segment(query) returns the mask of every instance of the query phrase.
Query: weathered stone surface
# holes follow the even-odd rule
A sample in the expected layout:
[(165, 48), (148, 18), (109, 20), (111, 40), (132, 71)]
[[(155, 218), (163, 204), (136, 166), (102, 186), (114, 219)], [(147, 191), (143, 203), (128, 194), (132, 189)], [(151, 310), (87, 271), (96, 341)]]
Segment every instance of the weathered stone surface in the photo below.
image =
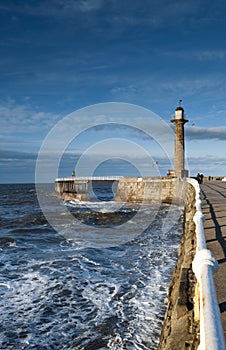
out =
[(76, 181), (72, 179), (68, 180), (67, 180), (61, 179), (63, 180), (59, 180), (55, 181), (55, 191), (59, 197), (65, 200), (77, 199), (78, 200), (87, 201), (88, 199), (88, 181), (81, 180)]
[(116, 194), (115, 201), (123, 202), (156, 203), (164, 203), (183, 204), (186, 198), (189, 193), (188, 189), (190, 185), (183, 181), (177, 179), (165, 178), (150, 178), (123, 178), (119, 181)]

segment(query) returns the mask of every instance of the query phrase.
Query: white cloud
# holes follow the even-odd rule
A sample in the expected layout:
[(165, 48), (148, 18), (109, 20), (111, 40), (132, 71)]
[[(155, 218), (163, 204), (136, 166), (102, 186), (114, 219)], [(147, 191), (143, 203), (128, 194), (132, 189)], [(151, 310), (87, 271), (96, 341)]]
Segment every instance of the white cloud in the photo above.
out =
[(202, 173), (206, 176), (225, 176), (226, 174), (226, 159), (221, 157), (214, 156), (208, 155), (209, 156), (189, 157), (187, 158), (189, 166), (190, 176), (196, 176), (197, 172)]
[[(113, 0), (41, 0), (37, 2), (32, 2), (22, 1), (18, 4), (9, 0), (6, 5), (0, 5), (0, 9), (4, 11), (13, 11), (15, 13), (36, 16), (51, 17), (57, 19), (66, 17), (71, 18), (76, 15), (91, 13), (101, 10), (105, 10), (105, 15), (102, 19), (111, 24), (117, 29), (122, 29), (129, 26), (146, 25), (150, 27), (167, 26), (171, 25), (175, 26), (189, 18), (194, 21), (194, 18), (199, 17), (201, 9), (202, 3), (196, 0), (190, 0), (189, 3), (184, 0), (179, 1), (159, 0), (158, 2), (149, 0), (144, 0), (141, 2), (137, 0), (131, 1), (125, 0), (121, 2)], [(12, 20), (16, 18), (15, 16), (12, 16)]]
[(161, 85), (164, 90), (179, 91), (180, 91), (180, 94), (184, 96), (197, 94), (197, 92), (204, 91), (211, 89), (217, 86), (221, 83), (216, 79), (217, 80), (210, 78), (204, 78), (200, 79), (182, 79), (178, 81), (167, 81), (162, 83)]
[(9, 133), (20, 132), (25, 133), (33, 131), (48, 130), (60, 119), (60, 115), (55, 114), (48, 112), (39, 111), (32, 108), (30, 104), (20, 104), (16, 103), (13, 99), (9, 99), (6, 101), (0, 101), (0, 119), (1, 133), (7, 134)]
[(186, 138), (190, 140), (208, 140), (213, 139), (217, 140), (226, 141), (226, 126), (214, 127), (207, 128), (201, 127), (192, 126), (188, 126), (185, 128), (186, 132)]
[[(83, 12), (90, 12), (95, 11), (101, 8), (104, 2), (103, 0), (43, 0), (31, 3), (25, 1), (24, 3), (16, 4), (10, 4), (10, 2), (6, 5), (0, 5), (0, 9), (3, 11), (13, 11), (19, 14), (24, 13), (22, 14), (34, 16), (53, 17), (57, 18), (66, 16), (70, 17), (76, 14)], [(15, 16), (11, 18), (15, 20)]]
[(156, 48), (154, 52), (157, 56), (161, 56), (165, 57), (172, 58), (187, 60), (194, 60), (203, 61), (224, 60), (226, 57), (226, 50), (221, 49), (217, 50), (215, 49), (201, 50), (185, 49), (183, 46), (183, 49), (178, 48), (178, 50), (165, 50)]
[(101, 8), (103, 4), (103, 0), (80, 0), (76, 2), (72, 0), (70, 1), (65, 1), (65, 7), (68, 7), (69, 5), (69, 10), (75, 6), (76, 3), (76, 10), (77, 8), (83, 12), (90, 11), (92, 11), (97, 10)]
[(226, 50), (206, 50), (204, 51), (200, 51), (196, 52), (196, 55), (199, 60), (202, 61), (223, 60), (226, 58)]

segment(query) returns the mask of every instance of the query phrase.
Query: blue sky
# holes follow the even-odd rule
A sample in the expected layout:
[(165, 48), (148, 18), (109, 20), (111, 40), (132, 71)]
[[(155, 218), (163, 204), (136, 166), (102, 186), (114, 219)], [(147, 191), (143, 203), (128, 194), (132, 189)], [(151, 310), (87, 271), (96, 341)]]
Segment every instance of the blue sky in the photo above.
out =
[[(0, 182), (34, 182), (35, 163), (41, 144), (52, 128), (69, 113), (93, 104), (109, 102), (123, 102), (138, 105), (151, 110), (169, 124), (178, 100), (182, 99), (184, 108), (189, 120), (185, 127), (186, 131), (186, 155), (191, 175), (202, 172), (206, 175), (226, 175), (226, 36), (226, 2), (219, 0), (172, 1), (132, 0), (42, 0), (38, 1), (10, 0), (1, 0), (0, 5), (0, 75), (1, 79), (0, 90)], [(90, 144), (111, 136), (108, 130), (98, 136), (98, 130), (84, 134), (76, 143), (76, 150), (64, 153), (65, 163), (59, 174), (66, 176), (74, 165), (75, 158), (70, 164), (71, 154), (76, 158)], [(120, 137), (126, 137), (143, 146), (149, 142), (139, 135), (128, 136), (128, 129)], [(160, 174), (164, 175), (167, 162), (152, 150), (152, 158), (158, 160)]]

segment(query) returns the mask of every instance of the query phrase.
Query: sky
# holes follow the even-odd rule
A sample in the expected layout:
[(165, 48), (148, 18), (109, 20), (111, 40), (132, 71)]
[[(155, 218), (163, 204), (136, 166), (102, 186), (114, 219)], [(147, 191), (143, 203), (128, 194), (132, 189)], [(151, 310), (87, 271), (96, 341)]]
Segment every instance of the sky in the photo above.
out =
[[(174, 0), (142, 0), (38, 0), (0, 0), (0, 179), (0, 183), (23, 182), (34, 182), (38, 156), (53, 128), (69, 126), (67, 116), (72, 114), (73, 126), (83, 131), (80, 135), (73, 129), (76, 136), (61, 151), (60, 163), (56, 175), (69, 176), (81, 154), (87, 154), (87, 162), (98, 154), (98, 159), (95, 163), (100, 172), (106, 173), (106, 165), (109, 172), (130, 175), (137, 173), (142, 175), (155, 174), (165, 175), (166, 169), (171, 166), (167, 152), (160, 153), (160, 148), (153, 145), (153, 136), (148, 125), (149, 119), (142, 114), (145, 109), (150, 110), (172, 128), (170, 121), (180, 98), (189, 122), (185, 124), (186, 146), (186, 165), (192, 177), (200, 172), (207, 176), (226, 176), (226, 23), (226, 3), (222, 0)], [(101, 114), (94, 107), (96, 114), (73, 114), (77, 110), (90, 111), (90, 106), (98, 104), (106, 104), (106, 110), (111, 108), (111, 102), (119, 103), (118, 108), (124, 104), (139, 106), (142, 117), (135, 126), (129, 115), (125, 116), (127, 127), (121, 124), (114, 128), (104, 126), (98, 127), (99, 123), (112, 121), (111, 117), (100, 119)], [(56, 148), (60, 141), (65, 135), (58, 132), (58, 139), (53, 140)], [(105, 142), (110, 139), (115, 139), (107, 142), (115, 149), (113, 153), (108, 151)], [(48, 161), (51, 162), (51, 153), (48, 148)], [(87, 170), (84, 166), (81, 175), (85, 175)], [(145, 130), (149, 130), (149, 136), (144, 136)], [(51, 176), (47, 176), (45, 181), (51, 181)], [(93, 118), (91, 123), (87, 117)], [(149, 151), (148, 157), (144, 149)], [(66, 118), (66, 123), (60, 123)]]

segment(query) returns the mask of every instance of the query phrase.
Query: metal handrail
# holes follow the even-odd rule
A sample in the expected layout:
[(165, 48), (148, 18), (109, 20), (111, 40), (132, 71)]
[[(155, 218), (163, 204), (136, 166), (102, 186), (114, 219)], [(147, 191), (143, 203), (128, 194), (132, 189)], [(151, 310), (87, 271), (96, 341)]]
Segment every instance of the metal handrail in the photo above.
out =
[(98, 180), (103, 181), (108, 180), (112, 180), (112, 181), (121, 179), (124, 176), (76, 176), (74, 177), (62, 178), (58, 178), (54, 181), (62, 181), (79, 180), (77, 181), (85, 180), (89, 180), (93, 181)]
[(226, 350), (224, 335), (216, 293), (213, 277), (213, 275), (218, 269), (218, 264), (211, 251), (207, 249), (203, 223), (204, 217), (202, 210), (201, 191), (198, 182), (194, 179), (185, 179), (195, 188), (196, 194), (196, 200), (195, 204), (196, 208), (196, 212), (193, 219), (196, 226), (196, 253), (192, 265), (192, 267), (198, 282), (198, 287), (195, 292), (199, 294), (195, 296), (196, 302), (198, 299), (199, 305), (200, 338), (199, 350), (205, 350), (209, 349), (214, 350)]

